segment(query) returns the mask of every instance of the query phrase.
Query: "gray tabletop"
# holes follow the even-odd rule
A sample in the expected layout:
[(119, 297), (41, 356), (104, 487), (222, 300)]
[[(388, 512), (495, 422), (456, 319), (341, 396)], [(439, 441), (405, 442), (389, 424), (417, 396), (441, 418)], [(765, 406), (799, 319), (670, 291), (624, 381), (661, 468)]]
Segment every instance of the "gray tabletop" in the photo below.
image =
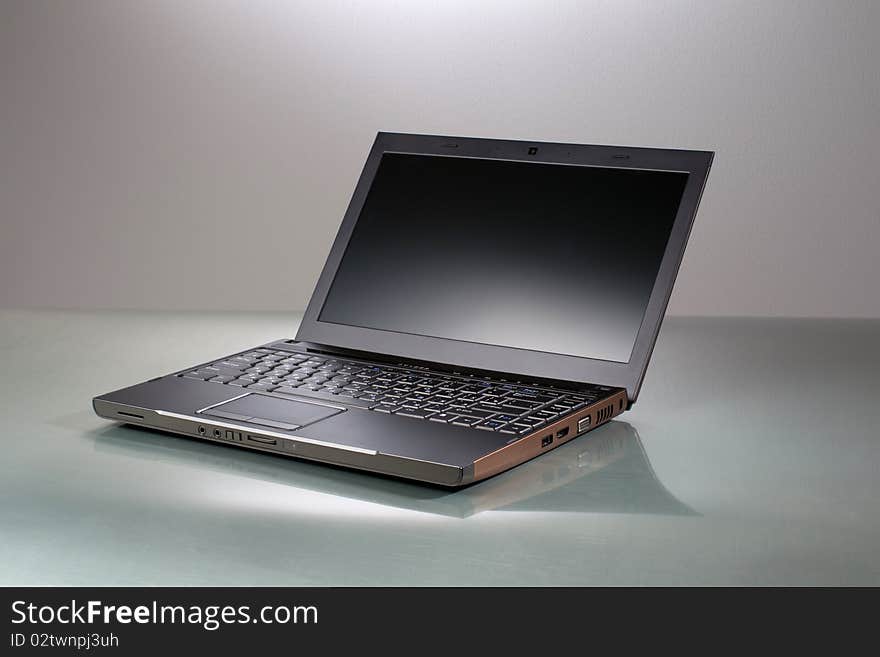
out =
[(283, 585), (880, 584), (880, 321), (670, 318), (666, 321), (638, 404), (618, 420), (499, 477), (455, 492), (112, 424), (91, 414), (91, 396), (294, 333), (298, 315), (193, 314), (2, 311), (0, 315), (4, 448), (0, 468), (0, 584), (157, 585)]

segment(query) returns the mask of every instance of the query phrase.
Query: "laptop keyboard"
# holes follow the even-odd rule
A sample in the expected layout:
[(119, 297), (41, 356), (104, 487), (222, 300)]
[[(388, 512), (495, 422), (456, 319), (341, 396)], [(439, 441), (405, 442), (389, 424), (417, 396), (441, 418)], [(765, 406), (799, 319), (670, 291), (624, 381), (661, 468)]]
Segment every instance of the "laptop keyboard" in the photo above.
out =
[(249, 390), (333, 401), (378, 412), (516, 435), (525, 434), (606, 396), (612, 389), (601, 385), (573, 392), (474, 376), (457, 375), (399, 366), (389, 366), (324, 356), (258, 348), (179, 375), (186, 378), (197, 379)]

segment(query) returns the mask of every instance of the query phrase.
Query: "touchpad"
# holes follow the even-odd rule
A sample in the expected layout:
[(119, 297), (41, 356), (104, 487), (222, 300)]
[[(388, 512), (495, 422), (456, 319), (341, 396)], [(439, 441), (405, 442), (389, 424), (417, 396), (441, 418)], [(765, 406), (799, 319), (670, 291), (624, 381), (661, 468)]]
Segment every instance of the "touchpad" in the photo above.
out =
[(206, 410), (202, 414), (229, 419), (245, 421), (269, 427), (291, 430), (322, 420), (345, 410), (328, 406), (319, 403), (303, 402), (278, 398), (256, 393), (252, 393)]

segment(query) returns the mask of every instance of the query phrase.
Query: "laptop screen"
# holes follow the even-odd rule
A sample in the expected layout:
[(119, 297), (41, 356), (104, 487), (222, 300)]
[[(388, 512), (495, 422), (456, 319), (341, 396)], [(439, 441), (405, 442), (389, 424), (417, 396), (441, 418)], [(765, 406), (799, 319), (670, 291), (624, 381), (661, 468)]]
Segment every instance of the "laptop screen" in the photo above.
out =
[(677, 172), (507, 161), (458, 157), (385, 153), (317, 321), (618, 362), (629, 362), (689, 174)]

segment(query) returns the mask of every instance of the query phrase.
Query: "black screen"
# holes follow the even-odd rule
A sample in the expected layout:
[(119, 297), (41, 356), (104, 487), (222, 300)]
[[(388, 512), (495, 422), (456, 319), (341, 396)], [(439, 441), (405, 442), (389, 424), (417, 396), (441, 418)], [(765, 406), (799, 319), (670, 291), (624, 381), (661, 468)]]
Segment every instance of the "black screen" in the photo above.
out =
[(385, 153), (319, 316), (319, 321), (620, 362), (629, 361), (687, 179), (686, 173)]

